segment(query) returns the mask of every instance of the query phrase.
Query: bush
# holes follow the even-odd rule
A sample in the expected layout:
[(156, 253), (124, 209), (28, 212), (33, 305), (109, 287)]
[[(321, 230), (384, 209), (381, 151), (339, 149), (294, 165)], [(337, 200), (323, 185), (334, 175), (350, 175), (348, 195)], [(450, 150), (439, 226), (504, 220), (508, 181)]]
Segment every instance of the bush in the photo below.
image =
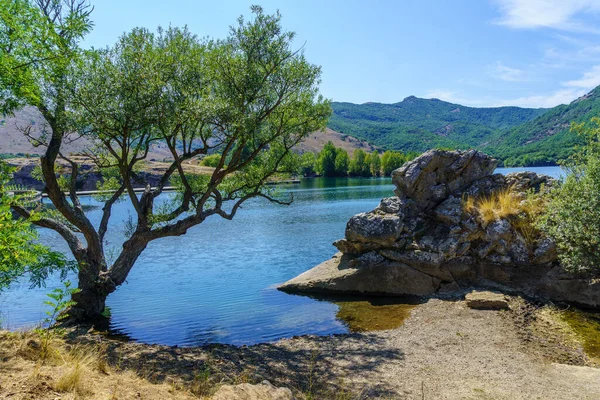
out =
[(200, 163), (203, 167), (204, 166), (215, 168), (217, 167), (221, 159), (221, 155), (219, 154), (211, 154), (213, 155), (208, 155), (203, 158)]
[(566, 270), (577, 273), (600, 273), (600, 150), (599, 146), (600, 130), (600, 119), (594, 118), (590, 125), (578, 124), (573, 125), (572, 129), (585, 138), (587, 143), (571, 160), (568, 168), (570, 172), (560, 187), (554, 190), (546, 212), (540, 223), (540, 228), (555, 240), (559, 251), (559, 259)]

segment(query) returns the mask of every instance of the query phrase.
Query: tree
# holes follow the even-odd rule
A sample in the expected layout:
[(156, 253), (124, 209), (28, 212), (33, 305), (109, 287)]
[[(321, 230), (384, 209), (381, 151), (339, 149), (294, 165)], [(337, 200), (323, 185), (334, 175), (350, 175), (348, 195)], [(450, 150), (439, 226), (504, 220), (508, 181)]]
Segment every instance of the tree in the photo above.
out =
[(326, 177), (333, 177), (336, 173), (335, 162), (337, 154), (336, 148), (330, 140), (324, 147), (319, 154), (317, 161), (317, 172), (322, 175)]
[[(154, 33), (138, 28), (122, 36), (112, 48), (82, 53), (77, 43), (91, 27), (89, 6), (82, 1), (68, 0), (46, 1), (0, 0), (12, 7), (15, 18), (2, 10), (0, 17), (2, 40), (8, 36), (9, 62), (1, 62), (11, 75), (2, 81), (3, 105), (28, 104), (38, 108), (50, 125), (51, 133), (41, 165), (48, 195), (60, 217), (43, 216), (33, 221), (38, 225), (55, 230), (66, 240), (78, 266), (78, 293), (73, 295), (74, 305), (68, 314), (77, 321), (97, 319), (104, 310), (106, 297), (124, 282), (139, 256), (151, 241), (170, 236), (179, 236), (211, 217), (232, 219), (243, 203), (252, 198), (262, 197), (279, 204), (290, 203), (273, 197), (266, 184), (273, 175), (298, 169), (290, 150), (309, 133), (324, 128), (331, 110), (329, 102), (318, 95), (321, 69), (306, 61), (301, 51), (291, 50), (294, 33), (283, 31), (280, 14), (265, 15), (260, 7), (252, 7), (253, 17), (249, 22), (241, 18), (225, 40), (201, 41), (185, 29), (172, 28)], [(101, 221), (96, 228), (85, 215), (76, 192), (79, 164), (62, 153), (61, 148), (70, 131), (75, 131), (96, 145), (87, 153), (101, 172), (113, 175), (110, 181), (114, 193), (103, 204)], [(113, 205), (123, 196), (132, 204), (135, 214), (133, 226), (116, 259), (109, 264), (106, 256), (105, 239)], [(173, 159), (155, 188), (151, 187), (135, 171), (146, 158), (152, 144), (159, 141), (165, 143)], [(222, 155), (211, 175), (190, 175), (183, 170), (183, 163), (195, 157), (214, 153)], [(164, 205), (155, 206), (155, 202), (169, 182), (177, 187), (179, 193)], [(61, 177), (54, 172), (59, 156), (71, 166), (69, 174), (61, 178), (69, 184), (60, 186)], [(44, 51), (35, 57), (25, 49), (37, 42)], [(11, 33), (14, 25), (22, 32), (37, 32), (22, 37)], [(32, 213), (23, 207), (15, 207), (22, 216), (29, 217)], [(146, 187), (139, 197), (134, 190), (135, 183)], [(40, 36), (35, 29), (45, 29), (49, 34)], [(23, 84), (31, 89), (24, 94)], [(81, 232), (84, 242), (75, 232)]]
[(559, 251), (559, 258), (564, 268), (572, 272), (600, 274), (600, 254), (597, 250), (600, 246), (600, 118), (594, 117), (590, 124), (573, 124), (572, 129), (585, 139), (587, 144), (575, 154), (567, 165), (569, 173), (561, 186), (552, 190), (545, 214), (540, 221), (540, 228), (554, 239)]
[(387, 150), (383, 155), (381, 159), (381, 165), (384, 176), (390, 176), (392, 171), (396, 169), (401, 167), (408, 159), (401, 153), (397, 151), (393, 151)]
[(381, 171), (381, 160), (377, 151), (375, 151), (371, 154), (370, 159), (370, 172), (372, 176), (376, 177), (380, 175)]
[(335, 176), (346, 176), (348, 173), (349, 161), (349, 157), (347, 151), (341, 148), (336, 148), (335, 169)]
[(306, 152), (301, 155), (300, 160), (300, 174), (303, 176), (311, 176), (315, 174), (316, 170), (315, 171), (316, 165), (316, 158), (315, 153), (310, 152)]
[(32, 286), (39, 286), (43, 285), (45, 278), (52, 273), (60, 271), (63, 277), (73, 265), (67, 261), (64, 255), (50, 250), (37, 242), (37, 233), (31, 226), (31, 221), (13, 218), (11, 205), (21, 203), (27, 200), (26, 197), (15, 195), (9, 192), (8, 184), (12, 170), (6, 163), (0, 161), (0, 292), (17, 279), (27, 274), (30, 279)]
[(349, 165), (349, 174), (352, 176), (363, 176), (365, 170), (369, 168), (368, 164), (366, 164), (366, 158), (367, 154), (361, 149), (355, 149), (353, 153), (353, 157)]

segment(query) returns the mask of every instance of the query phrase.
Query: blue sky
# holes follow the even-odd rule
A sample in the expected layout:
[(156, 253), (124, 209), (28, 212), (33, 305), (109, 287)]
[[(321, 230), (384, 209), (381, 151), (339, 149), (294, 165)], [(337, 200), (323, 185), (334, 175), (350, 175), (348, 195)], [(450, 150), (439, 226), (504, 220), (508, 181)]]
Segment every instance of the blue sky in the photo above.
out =
[(196, 35), (224, 38), (240, 14), (249, 15), (250, 4), (259, 4), (269, 13), (281, 10), (284, 28), (297, 32), (296, 43), (299, 47), (305, 43), (305, 54), (309, 61), (323, 67), (321, 92), (334, 101), (395, 103), (410, 95), (428, 98), (435, 98), (471, 106), (489, 106), (514, 105), (528, 107), (550, 107), (572, 101), (600, 84), (600, 0), (421, 0), (417, 1), (399, 0), (304, 0), (300, 1), (196, 0), (91, 0), (95, 6), (93, 16), (96, 26), (84, 43), (89, 46), (101, 47), (113, 44), (120, 34), (136, 26), (155, 28), (160, 25), (187, 25)]

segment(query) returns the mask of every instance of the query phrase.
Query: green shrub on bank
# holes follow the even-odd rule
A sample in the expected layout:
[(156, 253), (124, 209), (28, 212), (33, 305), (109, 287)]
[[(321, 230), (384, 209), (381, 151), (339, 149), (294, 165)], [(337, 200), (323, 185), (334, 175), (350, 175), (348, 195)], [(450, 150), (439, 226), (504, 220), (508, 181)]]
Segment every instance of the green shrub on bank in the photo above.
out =
[(221, 159), (221, 155), (219, 154), (211, 154), (213, 155), (208, 155), (203, 158), (200, 163), (200, 165), (210, 167), (216, 168), (218, 166)]
[(590, 124), (573, 124), (572, 129), (585, 139), (586, 143), (572, 159), (568, 167), (570, 172), (560, 187), (554, 190), (546, 212), (540, 223), (540, 227), (556, 241), (559, 252), (559, 259), (566, 270), (577, 273), (600, 273), (600, 130), (600, 118), (593, 118)]

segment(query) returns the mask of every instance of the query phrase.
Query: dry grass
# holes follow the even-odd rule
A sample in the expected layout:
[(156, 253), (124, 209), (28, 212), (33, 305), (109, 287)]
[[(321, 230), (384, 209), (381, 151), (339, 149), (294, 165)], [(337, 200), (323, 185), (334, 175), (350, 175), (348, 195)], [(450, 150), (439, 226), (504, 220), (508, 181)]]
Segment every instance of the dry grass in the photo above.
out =
[(521, 200), (508, 188), (477, 198), (471, 197), (467, 197), (464, 202), (464, 207), (467, 212), (478, 215), (484, 225), (502, 219), (508, 218), (522, 212)]
[(197, 398), (189, 391), (189, 385), (182, 386), (176, 390), (169, 384), (154, 384), (142, 379), (132, 371), (122, 371), (110, 367), (103, 347), (99, 345), (73, 345), (66, 342), (60, 337), (52, 335), (45, 337), (38, 332), (0, 332), (0, 369), (2, 373), (0, 388), (0, 398), (9, 398), (22, 399), (26, 398), (45, 399), (65, 398), (76, 399), (118, 399), (141, 398), (153, 400), (176, 399), (190, 399)]
[(534, 243), (540, 235), (536, 222), (545, 209), (546, 202), (545, 198), (541, 195), (533, 193), (527, 193), (525, 197), (515, 193), (510, 188), (506, 188), (478, 198), (470, 196), (464, 198), (463, 203), (464, 210), (468, 213), (477, 216), (484, 227), (493, 222), (503, 219), (507, 219), (516, 231), (520, 233), (527, 243)]

